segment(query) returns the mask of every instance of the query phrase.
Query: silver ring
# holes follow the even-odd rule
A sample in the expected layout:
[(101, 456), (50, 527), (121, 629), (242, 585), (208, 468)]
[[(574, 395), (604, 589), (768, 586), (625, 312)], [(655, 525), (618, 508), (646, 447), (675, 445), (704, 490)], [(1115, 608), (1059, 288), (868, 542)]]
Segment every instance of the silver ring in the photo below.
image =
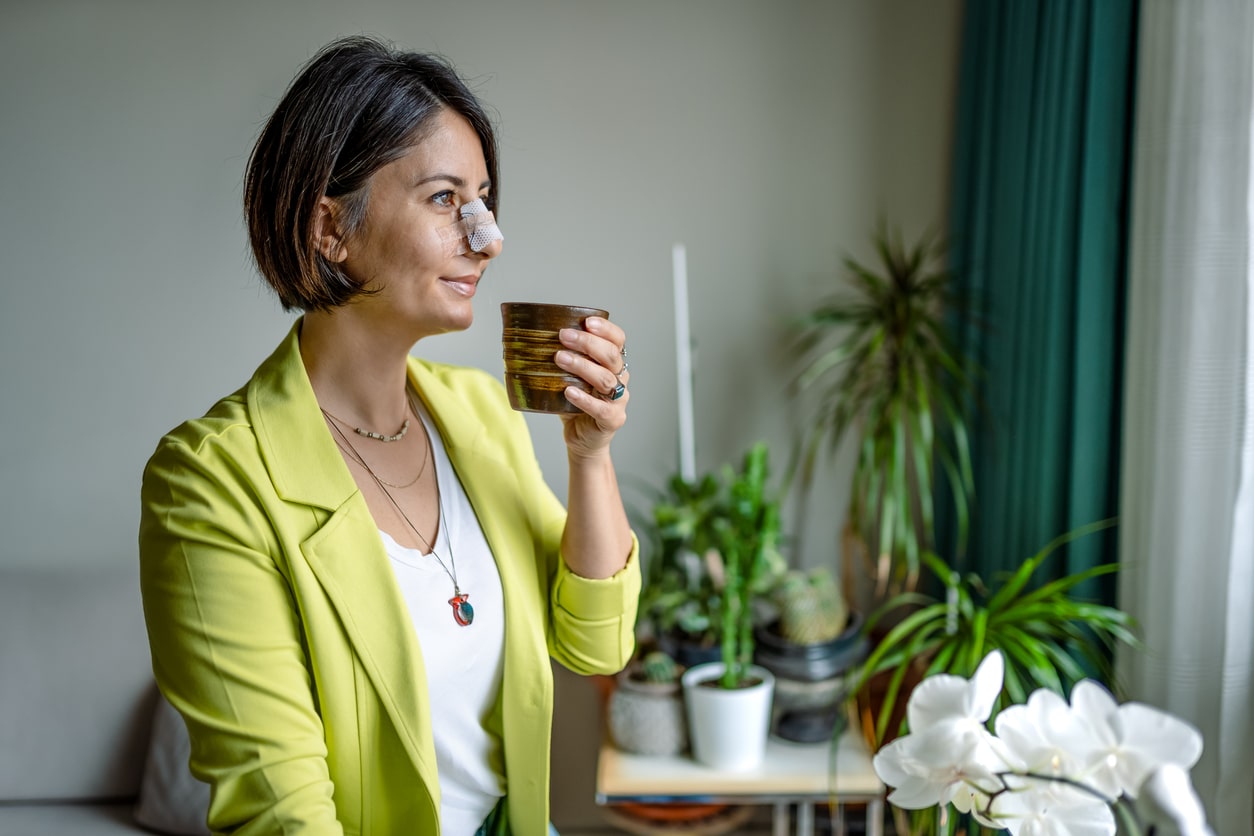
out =
[(619, 382), (615, 387), (609, 397), (609, 400), (615, 401), (623, 397), (626, 391), (625, 385)]

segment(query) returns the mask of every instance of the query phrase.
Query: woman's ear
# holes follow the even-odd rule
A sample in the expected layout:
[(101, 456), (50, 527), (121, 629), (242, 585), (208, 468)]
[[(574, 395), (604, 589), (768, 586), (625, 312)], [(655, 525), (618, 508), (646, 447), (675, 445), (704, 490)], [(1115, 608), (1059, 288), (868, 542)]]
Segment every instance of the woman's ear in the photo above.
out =
[(344, 262), (348, 254), (337, 219), (339, 207), (336, 201), (323, 195), (319, 200), (314, 213), (312, 231), (317, 248), (327, 260), (334, 263)]

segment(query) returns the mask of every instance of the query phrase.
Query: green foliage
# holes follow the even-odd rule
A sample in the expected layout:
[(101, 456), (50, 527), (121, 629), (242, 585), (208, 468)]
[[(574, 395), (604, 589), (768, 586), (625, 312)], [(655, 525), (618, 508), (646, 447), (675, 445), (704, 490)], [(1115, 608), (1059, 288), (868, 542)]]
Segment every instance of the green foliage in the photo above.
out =
[[(717, 474), (707, 474), (692, 484), (676, 475), (668, 481), (666, 490), (653, 496), (650, 517), (636, 528), (646, 535), (646, 578), (641, 593), (641, 617), (651, 623), (656, 633), (678, 633), (707, 648), (721, 642), (725, 571), (720, 539), (734, 523), (730, 485), (739, 478), (729, 464)], [(763, 557), (766, 567), (753, 575), (744, 591), (753, 598), (766, 596), (784, 569), (784, 560), (777, 549), (777, 514), (774, 510), (776, 530)], [(760, 455), (751, 451), (748, 457), (759, 455), (765, 467), (766, 445), (760, 445)], [(766, 500), (764, 484), (761, 499)]]
[(1121, 641), (1135, 646), (1134, 621), (1117, 608), (1072, 599), (1071, 591), (1085, 581), (1117, 571), (1119, 564), (1104, 564), (1067, 575), (1034, 588), (1029, 585), (1041, 565), (1062, 545), (1115, 524), (1112, 519), (1079, 527), (1055, 539), (1026, 561), (999, 588), (991, 589), (974, 573), (963, 577), (937, 560), (928, 559), (928, 567), (945, 583), (946, 601), (908, 592), (889, 600), (868, 622), (868, 631), (884, 613), (910, 607), (911, 613), (894, 626), (869, 656), (860, 673), (861, 683), (884, 670), (893, 672), (877, 721), (876, 738), (883, 741), (903, 680), (913, 660), (925, 660), (927, 675), (943, 672), (969, 678), (987, 653), (998, 648), (1005, 658), (1005, 677), (1000, 706), (1024, 703), (1031, 692), (1042, 686), (1064, 695), (1075, 682), (1092, 674), (1106, 682), (1114, 681), (1109, 652)]
[(730, 688), (741, 679), (753, 653), (753, 600), (767, 595), (786, 566), (779, 550), (780, 517), (778, 500), (768, 486), (769, 466), (767, 446), (760, 441), (747, 451), (739, 470), (726, 465), (718, 476), (708, 474), (694, 484), (673, 476), (666, 492), (656, 498), (652, 508), (651, 545), (641, 603), (641, 613), (660, 632), (677, 630), (709, 646), (719, 643), (727, 669), (721, 684)]
[(971, 360), (963, 356), (947, 334), (947, 317), (967, 313), (952, 292), (952, 276), (943, 266), (943, 247), (929, 237), (910, 247), (882, 230), (874, 239), (881, 264), (874, 269), (849, 258), (844, 262), (853, 286), (804, 318), (801, 346), (806, 358), (798, 383), (803, 391), (824, 384), (818, 395), (818, 413), (803, 443), (802, 480), (807, 485), (825, 438), (832, 452), (845, 437), (856, 434), (858, 451), (848, 523), (877, 560), (877, 595), (914, 587), (923, 558), (934, 548), (933, 488), (938, 464), (944, 468), (955, 504), (960, 540), (965, 540), (968, 508), (973, 482), (964, 405), (971, 388)]
[(637, 529), (647, 534), (646, 559), (646, 575), (641, 598), (641, 615), (650, 622), (657, 633), (679, 633), (703, 645), (711, 645), (716, 639), (715, 626), (719, 593), (702, 557), (711, 547), (710, 534), (713, 519), (721, 513), (721, 487), (715, 475), (707, 475), (692, 484), (675, 474), (668, 482), (667, 490), (654, 498), (650, 517)]
[(756, 592), (783, 564), (778, 549), (780, 526), (779, 501), (768, 493), (767, 482), (769, 472), (768, 451), (765, 443), (759, 442), (746, 453), (740, 473), (733, 473), (727, 485), (725, 513), (712, 519), (711, 534), (714, 548), (721, 559), (724, 579), (719, 609), (722, 657), (725, 667), (720, 683), (723, 688), (737, 688), (746, 680), (754, 649), (754, 612), (752, 604)]

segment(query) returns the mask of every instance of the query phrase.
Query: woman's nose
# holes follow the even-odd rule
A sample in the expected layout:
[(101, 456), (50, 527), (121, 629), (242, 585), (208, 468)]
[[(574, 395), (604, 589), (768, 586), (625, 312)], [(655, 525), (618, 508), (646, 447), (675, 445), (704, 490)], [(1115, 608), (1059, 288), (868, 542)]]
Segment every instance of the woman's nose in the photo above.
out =
[(503, 238), (496, 238), (489, 243), (476, 253), (472, 251), (471, 255), (481, 257), (485, 260), (489, 260), (496, 257), (501, 253), (503, 246)]

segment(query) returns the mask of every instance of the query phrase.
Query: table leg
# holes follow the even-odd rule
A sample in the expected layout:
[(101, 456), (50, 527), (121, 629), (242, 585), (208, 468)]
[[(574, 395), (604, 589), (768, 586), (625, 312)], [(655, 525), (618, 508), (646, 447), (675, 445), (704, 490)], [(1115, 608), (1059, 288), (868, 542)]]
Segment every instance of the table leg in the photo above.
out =
[(839, 802), (834, 804), (831, 811), (832, 821), (832, 833), (836, 836), (846, 836), (847, 833), (845, 819), (845, 805)]
[(797, 819), (796, 832), (797, 836), (814, 836), (814, 807), (812, 802), (800, 802), (797, 806)]
[(788, 804), (783, 802), (779, 802), (774, 805), (772, 836), (788, 836), (790, 821), (790, 814)]
[(883, 836), (883, 821), (885, 812), (883, 799), (878, 798), (869, 802), (867, 808), (867, 836)]

